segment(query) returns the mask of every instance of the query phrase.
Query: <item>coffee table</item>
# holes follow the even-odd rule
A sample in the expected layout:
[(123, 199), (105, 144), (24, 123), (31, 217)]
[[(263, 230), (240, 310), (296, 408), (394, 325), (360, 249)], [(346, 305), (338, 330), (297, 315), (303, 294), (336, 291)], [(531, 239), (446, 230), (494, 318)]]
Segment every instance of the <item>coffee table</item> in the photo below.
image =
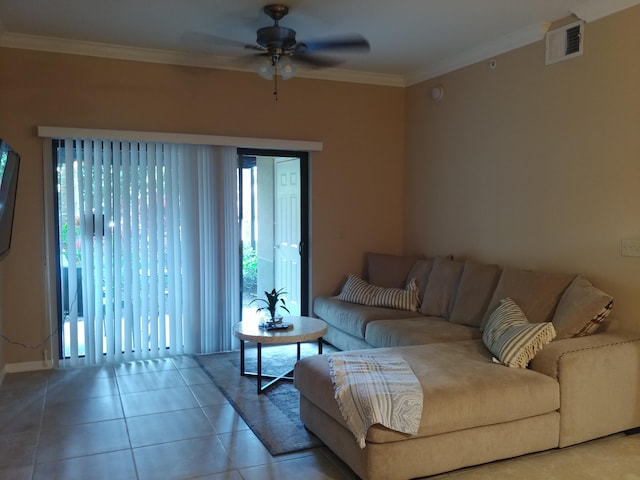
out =
[[(297, 343), (297, 360), (300, 360), (301, 352), (300, 343), (314, 340), (318, 340), (318, 354), (322, 354), (322, 336), (327, 332), (327, 323), (317, 318), (302, 316), (288, 316), (283, 318), (283, 322), (293, 325), (285, 330), (267, 330), (261, 327), (257, 319), (244, 320), (234, 325), (234, 334), (240, 341), (240, 376), (257, 376), (257, 393), (261, 394), (269, 387), (282, 380), (293, 380), (293, 369), (280, 375), (264, 374), (262, 370), (262, 344), (279, 345)], [(257, 372), (245, 372), (245, 341), (257, 343)], [(261, 382), (263, 378), (271, 380), (263, 386)]]

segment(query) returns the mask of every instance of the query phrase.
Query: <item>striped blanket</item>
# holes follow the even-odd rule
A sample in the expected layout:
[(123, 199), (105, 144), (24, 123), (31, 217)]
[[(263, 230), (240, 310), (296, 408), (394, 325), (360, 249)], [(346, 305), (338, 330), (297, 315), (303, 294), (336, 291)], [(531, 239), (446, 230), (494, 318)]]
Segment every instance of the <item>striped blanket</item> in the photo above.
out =
[(365, 439), (369, 427), (375, 424), (380, 424), (390, 429), (409, 434), (416, 434), (419, 428), (423, 404), (423, 394), (421, 385), (406, 361), (400, 355), (366, 355), (343, 353), (327, 355), (336, 400), (347, 425), (356, 438), (361, 449), (366, 447)]

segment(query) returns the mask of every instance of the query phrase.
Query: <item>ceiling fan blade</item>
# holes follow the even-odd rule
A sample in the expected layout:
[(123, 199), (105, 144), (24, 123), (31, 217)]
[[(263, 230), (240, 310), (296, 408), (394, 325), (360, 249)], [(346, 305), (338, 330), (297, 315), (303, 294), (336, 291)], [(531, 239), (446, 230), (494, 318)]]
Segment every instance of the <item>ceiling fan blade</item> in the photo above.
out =
[(258, 45), (245, 44), (243, 48), (246, 50), (253, 50), (259, 52), (263, 52), (259, 54), (261, 55), (269, 50), (264, 47), (262, 47)]
[(296, 50), (308, 51), (331, 50), (348, 50), (369, 52), (370, 48), (370, 44), (364, 37), (358, 34), (355, 34), (346, 36), (337, 37), (320, 40), (298, 42), (296, 45)]
[(338, 59), (324, 56), (314, 55), (304, 52), (300, 52), (292, 55), (292, 59), (297, 62), (304, 63), (310, 66), (317, 67), (333, 67), (343, 63), (343, 60)]

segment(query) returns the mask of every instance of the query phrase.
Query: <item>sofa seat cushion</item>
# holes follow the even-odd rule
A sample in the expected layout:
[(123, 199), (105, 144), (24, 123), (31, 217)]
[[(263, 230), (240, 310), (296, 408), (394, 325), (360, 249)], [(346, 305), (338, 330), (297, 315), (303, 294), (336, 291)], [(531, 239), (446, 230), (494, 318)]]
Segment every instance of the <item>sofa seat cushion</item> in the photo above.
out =
[(482, 338), (479, 328), (452, 323), (440, 317), (420, 317), (416, 318), (371, 321), (366, 325), (365, 340), (374, 347), (388, 347), (418, 345), (433, 343), (449, 342)]
[[(421, 423), (416, 437), (424, 437), (471, 428), (502, 423), (545, 414), (559, 409), (559, 385), (555, 379), (529, 369), (513, 369), (492, 362), (490, 353), (479, 339), (461, 342), (432, 344), (416, 346), (376, 349), (376, 354), (381, 355), (389, 354), (400, 355), (408, 362), (422, 385), (424, 397)], [(303, 396), (344, 426), (344, 421), (335, 400), (326, 354), (304, 358), (296, 363), (293, 383)], [(404, 440), (412, 436), (389, 430), (379, 425), (374, 425), (368, 430), (367, 441), (371, 443), (384, 443)], [(372, 350), (366, 350), (366, 354), (371, 354)]]
[(355, 337), (364, 339), (366, 327), (369, 322), (382, 319), (393, 319), (413, 317), (420, 315), (415, 312), (386, 308), (361, 305), (342, 301), (334, 297), (319, 296), (314, 299), (313, 312), (320, 318), (332, 326)]

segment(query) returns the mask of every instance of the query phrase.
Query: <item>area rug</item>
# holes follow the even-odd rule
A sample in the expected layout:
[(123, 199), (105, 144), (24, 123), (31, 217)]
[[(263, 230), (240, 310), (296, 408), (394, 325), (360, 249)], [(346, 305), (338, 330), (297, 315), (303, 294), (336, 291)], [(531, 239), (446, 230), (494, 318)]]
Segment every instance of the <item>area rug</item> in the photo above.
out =
[[(253, 432), (261, 441), (273, 456), (321, 446), (321, 441), (305, 428), (299, 417), (299, 393), (290, 381), (282, 381), (271, 387), (261, 395), (257, 395), (257, 378), (240, 376), (240, 352), (235, 352), (194, 356), (196, 360)], [(296, 360), (296, 344), (280, 346), (262, 346), (263, 373), (281, 374), (292, 368)], [(256, 348), (251, 348), (248, 343), (245, 356), (246, 371), (256, 371)], [(317, 354), (317, 342), (301, 345), (302, 357)], [(324, 352), (336, 351), (331, 345), (325, 345)]]

